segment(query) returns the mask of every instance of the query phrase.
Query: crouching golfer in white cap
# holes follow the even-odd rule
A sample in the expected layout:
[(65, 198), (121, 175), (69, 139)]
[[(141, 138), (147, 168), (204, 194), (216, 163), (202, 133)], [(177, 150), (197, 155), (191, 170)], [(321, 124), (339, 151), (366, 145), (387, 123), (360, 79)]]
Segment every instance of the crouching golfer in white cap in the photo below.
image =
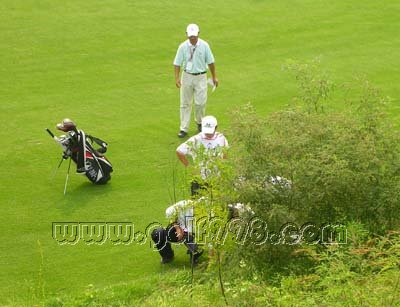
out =
[[(223, 134), (216, 131), (218, 125), (217, 120), (214, 116), (206, 116), (202, 118), (201, 132), (193, 136), (183, 143), (177, 148), (176, 153), (180, 161), (187, 167), (189, 163), (187, 156), (191, 156), (194, 162), (199, 164), (202, 179), (206, 181), (211, 171), (207, 166), (207, 162), (201, 159), (207, 157), (207, 159), (217, 157), (225, 158), (223, 148), (229, 146), (227, 140)], [(195, 195), (201, 187), (196, 181), (193, 181), (191, 188), (192, 195)]]
[(172, 261), (174, 257), (174, 253), (171, 246), (170, 242), (177, 242), (184, 243), (188, 250), (187, 252), (190, 256), (190, 260), (192, 264), (196, 264), (204, 250), (198, 250), (198, 246), (194, 241), (193, 225), (194, 221), (194, 213), (193, 202), (190, 200), (183, 200), (171, 206), (166, 209), (166, 216), (170, 219), (170, 223), (165, 229), (161, 227), (153, 230), (151, 236), (161, 256), (161, 263), (164, 264)]

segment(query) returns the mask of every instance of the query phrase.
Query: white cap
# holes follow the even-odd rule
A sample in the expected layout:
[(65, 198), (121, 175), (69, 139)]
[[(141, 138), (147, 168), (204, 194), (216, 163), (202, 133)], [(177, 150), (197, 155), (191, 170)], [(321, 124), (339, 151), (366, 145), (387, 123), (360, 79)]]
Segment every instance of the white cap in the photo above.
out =
[(202, 120), (202, 133), (209, 134), (213, 134), (215, 131), (217, 124), (217, 119), (213, 116), (205, 116)]
[(199, 28), (198, 25), (194, 24), (189, 24), (187, 27), (186, 32), (188, 37), (193, 36), (198, 36), (199, 32)]

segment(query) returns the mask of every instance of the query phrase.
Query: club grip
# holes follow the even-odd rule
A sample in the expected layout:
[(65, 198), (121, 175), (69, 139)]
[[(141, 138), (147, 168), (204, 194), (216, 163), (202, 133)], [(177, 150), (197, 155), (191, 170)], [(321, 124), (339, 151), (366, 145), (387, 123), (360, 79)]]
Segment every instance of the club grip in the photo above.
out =
[(47, 127), (46, 130), (50, 135), (53, 139), (54, 137), (54, 135)]

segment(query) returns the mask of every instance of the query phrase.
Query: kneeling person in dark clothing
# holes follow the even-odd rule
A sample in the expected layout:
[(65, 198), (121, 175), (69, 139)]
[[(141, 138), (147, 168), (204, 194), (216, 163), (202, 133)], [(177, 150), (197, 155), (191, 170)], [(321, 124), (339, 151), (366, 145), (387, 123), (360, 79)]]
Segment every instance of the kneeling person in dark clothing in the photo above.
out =
[(161, 256), (161, 263), (164, 264), (172, 261), (174, 257), (174, 252), (172, 249), (170, 242), (175, 242), (184, 243), (187, 247), (191, 262), (196, 263), (203, 252), (198, 249), (198, 245), (194, 241), (194, 234), (192, 230), (194, 214), (193, 203), (191, 200), (183, 200), (167, 208), (166, 213), (167, 218), (171, 219), (171, 223), (165, 228), (161, 228), (154, 229), (151, 235), (154, 242)]

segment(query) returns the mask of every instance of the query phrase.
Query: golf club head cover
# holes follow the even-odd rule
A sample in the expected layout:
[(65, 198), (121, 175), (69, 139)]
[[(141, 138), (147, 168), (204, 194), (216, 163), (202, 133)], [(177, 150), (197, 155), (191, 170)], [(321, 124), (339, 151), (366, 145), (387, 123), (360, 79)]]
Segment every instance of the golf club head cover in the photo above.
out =
[(68, 132), (72, 130), (76, 130), (76, 125), (71, 119), (65, 118), (62, 122), (57, 124), (56, 127), (59, 130), (66, 132)]

